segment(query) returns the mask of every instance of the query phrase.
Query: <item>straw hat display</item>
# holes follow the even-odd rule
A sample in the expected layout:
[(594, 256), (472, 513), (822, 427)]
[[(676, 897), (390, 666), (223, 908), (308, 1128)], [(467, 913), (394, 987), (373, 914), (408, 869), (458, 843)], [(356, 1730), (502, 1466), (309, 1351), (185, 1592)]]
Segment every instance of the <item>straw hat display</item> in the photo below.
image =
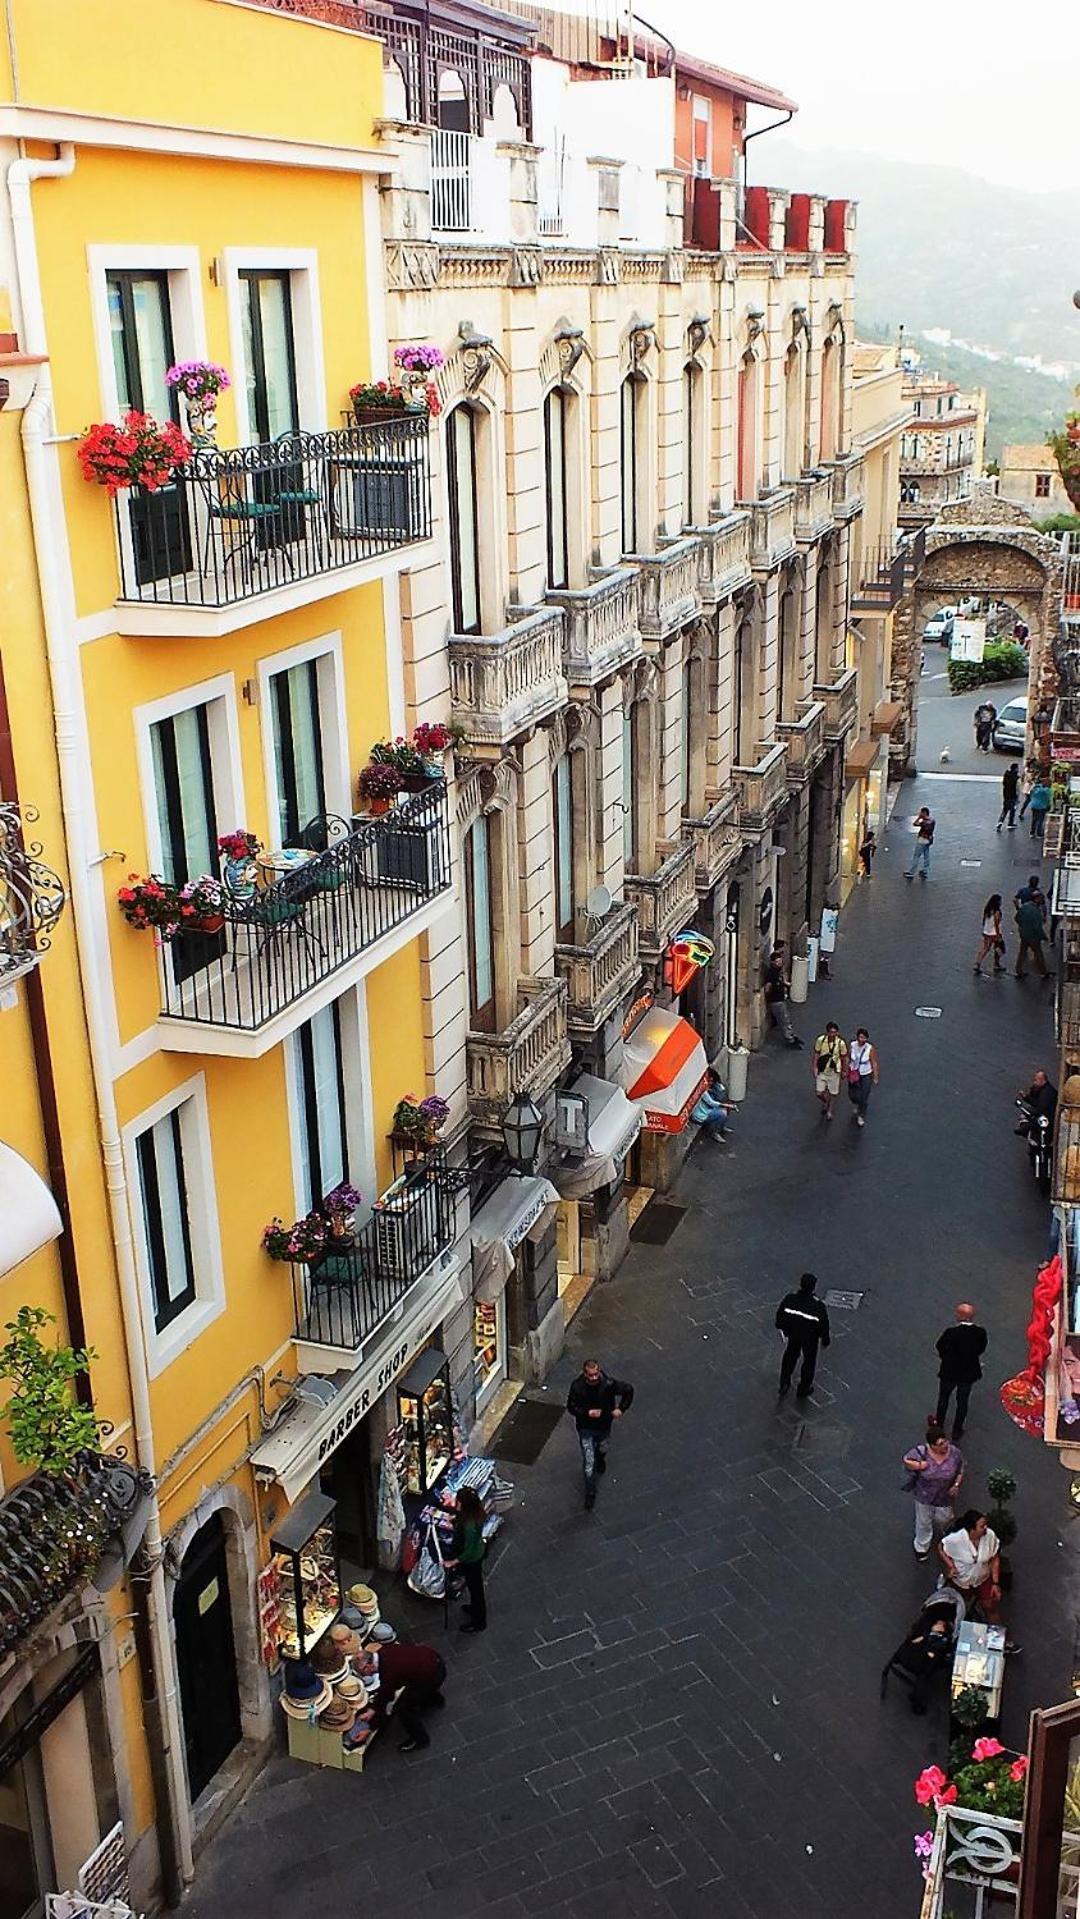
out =
[(329, 1703), (319, 1715), (318, 1722), (320, 1729), (345, 1733), (352, 1727), (357, 1715), (357, 1707), (355, 1703), (342, 1696), (339, 1690), (334, 1690)]
[(351, 1673), (349, 1677), (345, 1678), (334, 1687), (335, 1694), (349, 1702), (358, 1710), (362, 1710), (366, 1705), (368, 1696), (366, 1687), (362, 1679)]
[(358, 1633), (348, 1624), (339, 1621), (331, 1627), (327, 1636), (340, 1660), (347, 1660), (360, 1652), (360, 1639)]
[(283, 1662), (284, 1674), (284, 1689), (280, 1702), (283, 1711), (291, 1718), (313, 1722), (331, 1701), (333, 1695), (331, 1686), (314, 1668), (310, 1661), (287, 1661)]

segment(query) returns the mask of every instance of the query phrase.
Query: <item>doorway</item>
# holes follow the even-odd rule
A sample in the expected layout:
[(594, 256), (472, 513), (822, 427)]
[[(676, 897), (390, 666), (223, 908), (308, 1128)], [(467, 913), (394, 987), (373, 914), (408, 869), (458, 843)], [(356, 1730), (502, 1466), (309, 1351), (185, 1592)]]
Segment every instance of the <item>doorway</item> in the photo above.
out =
[(242, 1733), (224, 1524), (220, 1513), (215, 1513), (196, 1535), (183, 1560), (173, 1602), (176, 1651), (190, 1797), (194, 1803), (241, 1740)]
[[(176, 392), (167, 385), (166, 373), (175, 360), (167, 273), (115, 271), (107, 275), (109, 323), (117, 394), (121, 408), (151, 415), (159, 423), (181, 424)], [(136, 584), (140, 587), (187, 572), (192, 563), (189, 523), (183, 490), (174, 482), (150, 492), (140, 487), (130, 489), (128, 507)]]

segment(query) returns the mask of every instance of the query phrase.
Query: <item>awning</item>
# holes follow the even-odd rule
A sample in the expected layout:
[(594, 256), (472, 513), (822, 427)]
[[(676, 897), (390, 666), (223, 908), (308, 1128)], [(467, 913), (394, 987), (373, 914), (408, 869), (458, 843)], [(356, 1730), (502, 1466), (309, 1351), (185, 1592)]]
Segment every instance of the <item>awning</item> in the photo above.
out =
[(462, 1304), (458, 1261), (448, 1253), (416, 1289), (416, 1296), (406, 1295), (404, 1313), (390, 1324), (355, 1369), (318, 1382), (317, 1397), (299, 1400), (254, 1451), (250, 1461), (257, 1471), (279, 1482), (290, 1502), (294, 1501), (325, 1460), (395, 1382), (436, 1327)]
[(881, 701), (873, 710), (871, 717), (871, 732), (876, 735), (884, 735), (890, 733), (904, 715), (904, 705), (898, 701)]
[(625, 1040), (621, 1079), (630, 1099), (642, 1107), (646, 1130), (680, 1133), (685, 1129), (692, 1108), (707, 1079), (708, 1065), (703, 1043), (690, 1023), (669, 1009), (653, 1005)]
[(7, 1273), (62, 1233), (63, 1223), (51, 1191), (45, 1182), (29, 1163), (10, 1146), (0, 1143), (0, 1276)]
[(568, 1198), (584, 1197), (616, 1179), (619, 1166), (636, 1139), (643, 1123), (642, 1109), (630, 1101), (621, 1087), (610, 1081), (589, 1075), (582, 1075), (573, 1084), (571, 1091), (587, 1099), (589, 1151), (583, 1159), (565, 1162), (555, 1170), (555, 1180), (561, 1194)]
[(509, 1176), (503, 1180), (474, 1217), (470, 1228), (473, 1247), (473, 1290), (475, 1298), (485, 1303), (496, 1303), (501, 1296), (514, 1265), (513, 1250), (528, 1236), (538, 1237), (548, 1223), (560, 1197), (549, 1179), (533, 1176)]
[(861, 739), (846, 751), (844, 763), (845, 778), (849, 784), (866, 777), (876, 764), (879, 758), (883, 740), (879, 737), (872, 739)]

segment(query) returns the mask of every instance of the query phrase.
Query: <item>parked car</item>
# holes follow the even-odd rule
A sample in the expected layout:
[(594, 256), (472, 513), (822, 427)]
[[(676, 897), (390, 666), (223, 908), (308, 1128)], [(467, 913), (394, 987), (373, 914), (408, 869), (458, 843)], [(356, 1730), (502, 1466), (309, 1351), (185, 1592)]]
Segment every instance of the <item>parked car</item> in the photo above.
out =
[(992, 739), (995, 749), (1015, 754), (1022, 752), (1025, 742), (1028, 711), (1028, 697), (1024, 695), (1011, 700), (1002, 708), (994, 725)]
[(939, 642), (943, 644), (948, 644), (951, 638), (953, 623), (953, 617), (941, 611), (932, 617), (925, 625), (923, 631), (923, 640)]

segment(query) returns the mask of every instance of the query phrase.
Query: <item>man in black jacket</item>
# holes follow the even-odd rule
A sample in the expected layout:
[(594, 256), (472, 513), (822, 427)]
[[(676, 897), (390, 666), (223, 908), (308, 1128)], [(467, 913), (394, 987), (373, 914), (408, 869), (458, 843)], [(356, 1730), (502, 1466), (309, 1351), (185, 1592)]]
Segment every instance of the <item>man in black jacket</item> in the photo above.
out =
[(782, 1399), (787, 1395), (796, 1365), (801, 1359), (801, 1369), (796, 1398), (804, 1399), (812, 1394), (819, 1343), (827, 1348), (830, 1343), (830, 1326), (828, 1312), (824, 1304), (814, 1297), (817, 1280), (813, 1273), (803, 1273), (797, 1291), (786, 1294), (777, 1310), (775, 1324), (784, 1335), (786, 1343), (781, 1366), (778, 1397)]
[(952, 1393), (956, 1395), (955, 1418), (952, 1435), (954, 1441), (960, 1438), (964, 1430), (971, 1387), (982, 1375), (980, 1360), (987, 1348), (988, 1338), (986, 1331), (975, 1322), (975, 1307), (969, 1303), (959, 1303), (955, 1310), (955, 1324), (946, 1329), (937, 1341), (936, 1348), (940, 1360), (939, 1387), (936, 1416), (939, 1425), (944, 1426)]
[(594, 1507), (596, 1495), (596, 1477), (606, 1472), (606, 1447), (613, 1421), (629, 1409), (634, 1397), (634, 1387), (605, 1374), (597, 1361), (591, 1358), (585, 1362), (582, 1372), (571, 1384), (567, 1399), (567, 1409), (575, 1419), (583, 1466), (586, 1511)]

